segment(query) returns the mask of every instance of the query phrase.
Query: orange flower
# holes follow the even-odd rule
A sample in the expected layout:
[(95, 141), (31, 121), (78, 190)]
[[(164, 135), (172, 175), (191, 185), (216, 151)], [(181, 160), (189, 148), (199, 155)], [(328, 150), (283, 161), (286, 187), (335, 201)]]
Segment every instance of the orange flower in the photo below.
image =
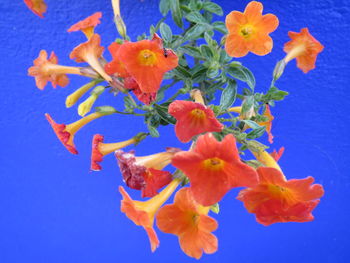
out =
[(43, 12), (44, 14), (47, 10), (47, 6), (44, 0), (24, 0), (24, 2), (31, 11), (35, 14), (42, 18), (43, 18)]
[(170, 104), (168, 110), (169, 114), (173, 116), (177, 121), (175, 127), (175, 131), (176, 135), (181, 142), (189, 142), (193, 136), (206, 132), (221, 132), (224, 126), (217, 120), (214, 113), (211, 109), (200, 103), (193, 102), (189, 101), (182, 101), (176, 100)]
[(128, 187), (138, 190), (142, 190), (142, 197), (151, 197), (157, 194), (158, 190), (168, 184), (171, 180), (171, 174), (165, 171), (161, 171), (164, 167), (170, 164), (172, 158), (177, 151), (178, 153), (178, 149), (173, 148), (169, 148), (166, 152), (159, 153), (141, 157), (135, 157), (134, 151), (126, 152), (121, 151), (123, 150), (117, 150), (115, 153), (124, 181)]
[(105, 67), (105, 71), (109, 74), (111, 75), (116, 74), (117, 77), (124, 78), (129, 77), (130, 75), (127, 71), (124, 64), (118, 59), (118, 55), (117, 55), (122, 44), (121, 44), (114, 42), (107, 48), (112, 56), (112, 61), (106, 64)]
[(101, 39), (99, 35), (98, 34), (94, 34), (87, 42), (83, 43), (76, 47), (74, 49), (70, 54), (70, 58), (75, 60), (75, 61), (79, 63), (82, 62), (86, 62), (108, 82), (111, 83), (113, 82), (112, 78), (105, 72), (103, 67), (102, 66), (99, 61), (99, 59), (102, 55), (105, 48), (100, 45), (101, 43)]
[(283, 147), (281, 147), (278, 151), (278, 152), (275, 150), (271, 153), (270, 154), (274, 159), (276, 162), (279, 161), (279, 160), (282, 156), (284, 152), (285, 148)]
[(208, 254), (215, 253), (218, 248), (218, 239), (211, 233), (217, 229), (218, 225), (215, 219), (212, 218), (207, 215), (209, 208), (207, 207), (203, 207), (196, 202), (191, 195), (189, 188), (182, 188), (176, 193), (174, 203), (170, 205), (166, 205), (159, 210), (156, 217), (156, 223), (158, 228), (163, 232), (173, 234), (178, 236), (181, 249), (189, 256), (197, 259), (201, 258), (203, 252)]
[(145, 133), (140, 133), (128, 140), (116, 143), (103, 143), (104, 139), (104, 136), (99, 134), (94, 135), (92, 142), (91, 164), (91, 170), (95, 171), (99, 171), (103, 169), (99, 163), (103, 161), (103, 156), (107, 155), (115, 151), (130, 145), (133, 144), (137, 144), (147, 136)]
[(288, 32), (288, 36), (292, 39), (284, 45), (284, 50), (287, 54), (284, 59), (285, 63), (287, 63), (296, 57), (297, 63), (297, 67), (301, 69), (305, 73), (315, 68), (315, 64), (317, 57), (318, 53), (322, 52), (324, 46), (312, 36), (309, 32), (308, 28), (302, 28), (300, 33), (294, 32)]
[(241, 191), (238, 196), (237, 199), (243, 202), (248, 212), (256, 214), (256, 221), (266, 226), (274, 223), (281, 222), (308, 222), (313, 220), (314, 218), (311, 212), (316, 207), (324, 193), (323, 187), (318, 184), (313, 184), (314, 180), (313, 177), (308, 177), (304, 179), (293, 179), (287, 181), (281, 171), (274, 168), (266, 167), (259, 167), (257, 170), (259, 177), (259, 184), (253, 188), (248, 188)]
[(108, 47), (108, 48), (113, 58), (113, 60), (105, 65), (105, 70), (108, 74), (113, 75), (113, 74), (117, 76), (117, 77), (124, 78), (124, 87), (125, 89), (133, 91), (134, 95), (142, 102), (148, 105), (154, 101), (156, 100), (156, 95), (158, 95), (154, 92), (152, 93), (148, 93), (142, 92), (138, 84), (135, 80), (127, 71), (124, 64), (118, 59), (118, 55), (119, 49), (121, 46), (121, 44), (114, 42)]
[(51, 52), (50, 58), (48, 60), (48, 55), (45, 50), (41, 50), (39, 55), (37, 59), (35, 59), (33, 63), (35, 65), (28, 69), (28, 75), (35, 77), (36, 85), (42, 91), (49, 81), (51, 82), (53, 87), (56, 88), (58, 84), (58, 86), (64, 87), (69, 84), (69, 78), (64, 74), (69, 73), (76, 74), (80, 73), (78, 68), (71, 67), (67, 67), (58, 65), (58, 59), (54, 52)]
[(163, 48), (162, 39), (155, 33), (152, 40), (142, 40), (134, 43), (132, 42), (126, 42), (120, 46), (116, 56), (117, 60), (121, 62), (125, 67), (126, 71), (133, 77), (139, 86), (142, 92), (147, 93), (152, 93), (157, 92), (159, 88), (165, 73), (175, 68), (178, 64), (178, 58), (172, 50), (165, 49)]
[(195, 146), (191, 151), (185, 152), (180, 152), (175, 155), (172, 160), (172, 164), (179, 169), (183, 171), (190, 181), (190, 189), (196, 201), (202, 205), (209, 206), (219, 202), (228, 191), (234, 187), (249, 186), (254, 186), (258, 183), (256, 171), (241, 161), (238, 152), (235, 139), (232, 134), (226, 135), (224, 139), (219, 143), (212, 134), (209, 133), (199, 136)]
[(249, 52), (262, 56), (271, 52), (273, 45), (273, 41), (269, 35), (271, 33), (276, 30), (279, 24), (279, 20), (275, 15), (271, 14), (262, 15), (263, 6), (260, 2), (252, 1), (246, 7), (244, 13), (233, 11), (226, 17), (226, 26), (228, 30), (228, 35), (225, 44), (226, 53), (233, 57), (243, 57)]
[(166, 201), (176, 189), (180, 182), (178, 179), (174, 179), (163, 191), (151, 199), (144, 202), (140, 201), (136, 201), (132, 200), (128, 194), (121, 185), (119, 188), (119, 190), (123, 197), (123, 199), (121, 202), (121, 211), (126, 214), (126, 216), (136, 224), (136, 225), (141, 226), (145, 229), (149, 238), (152, 252), (159, 246), (159, 241), (156, 233), (153, 227), (154, 219), (156, 213), (159, 209)]
[(67, 150), (73, 154), (78, 154), (78, 152), (74, 144), (74, 139), (75, 133), (88, 123), (96, 119), (109, 114), (111, 113), (105, 113), (95, 112), (79, 120), (68, 125), (64, 124), (57, 124), (51, 117), (47, 112), (45, 115), (47, 119), (54, 131), (56, 135), (61, 142), (67, 149)]
[(67, 32), (82, 31), (89, 40), (93, 35), (94, 33), (94, 28), (99, 24), (101, 23), (100, 20), (102, 16), (102, 14), (101, 12), (97, 12), (92, 15), (78, 22), (70, 27), (67, 31)]
[(267, 121), (257, 123), (260, 125), (266, 127), (266, 131), (268, 135), (268, 140), (271, 145), (273, 143), (273, 139), (274, 137), (271, 132), (272, 128), (272, 121), (274, 120), (274, 116), (271, 113), (271, 112), (270, 108), (268, 104), (266, 104), (266, 108), (264, 113), (263, 116), (267, 117)]

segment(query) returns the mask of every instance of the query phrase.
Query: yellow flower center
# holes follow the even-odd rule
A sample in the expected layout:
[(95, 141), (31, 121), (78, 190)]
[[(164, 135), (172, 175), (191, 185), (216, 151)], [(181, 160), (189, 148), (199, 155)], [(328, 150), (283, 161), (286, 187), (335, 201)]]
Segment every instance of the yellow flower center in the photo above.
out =
[(205, 118), (206, 116), (203, 110), (197, 109), (195, 109), (191, 111), (192, 118), (193, 117), (197, 119), (200, 119), (201, 120)]
[(268, 190), (272, 197), (280, 199), (283, 199), (289, 203), (293, 203), (295, 200), (296, 199), (292, 192), (287, 188), (278, 185), (270, 184), (268, 186)]
[(224, 165), (224, 161), (222, 159), (215, 157), (213, 158), (211, 158), (207, 159), (203, 162), (204, 166), (207, 170), (216, 171), (222, 170)]
[(248, 24), (249, 25), (243, 25), (240, 29), (240, 33), (243, 37), (247, 39), (251, 37), (252, 34), (254, 34), (254, 27)]
[(157, 61), (157, 57), (155, 53), (152, 51), (148, 49), (145, 49), (141, 51), (138, 56), (138, 59), (141, 65), (148, 66), (153, 66), (155, 65)]

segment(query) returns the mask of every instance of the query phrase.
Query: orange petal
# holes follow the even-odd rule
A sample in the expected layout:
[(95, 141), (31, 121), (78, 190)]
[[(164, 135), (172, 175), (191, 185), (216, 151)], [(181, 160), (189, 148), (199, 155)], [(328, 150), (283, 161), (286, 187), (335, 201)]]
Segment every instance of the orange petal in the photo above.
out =
[(247, 23), (247, 20), (245, 16), (242, 12), (236, 11), (231, 11), (226, 17), (225, 23), (229, 33), (235, 33), (239, 27), (239, 26)]
[(47, 6), (44, 0), (24, 0), (24, 2), (31, 11), (35, 14), (42, 18), (44, 18), (43, 14), (47, 11)]
[(249, 50), (245, 39), (243, 37), (236, 33), (231, 33), (233, 34), (228, 34), (225, 44), (225, 49), (228, 55), (229, 55), (232, 57), (243, 57), (248, 54)]
[(263, 7), (262, 3), (255, 1), (251, 1), (246, 7), (244, 13), (244, 14), (247, 18), (250, 24), (251, 23), (255, 23), (259, 22), (262, 16)]
[(276, 30), (279, 24), (279, 20), (278, 19), (275, 15), (271, 14), (267, 14), (263, 16), (261, 21), (257, 24), (257, 26), (263, 28), (266, 33), (270, 33)]

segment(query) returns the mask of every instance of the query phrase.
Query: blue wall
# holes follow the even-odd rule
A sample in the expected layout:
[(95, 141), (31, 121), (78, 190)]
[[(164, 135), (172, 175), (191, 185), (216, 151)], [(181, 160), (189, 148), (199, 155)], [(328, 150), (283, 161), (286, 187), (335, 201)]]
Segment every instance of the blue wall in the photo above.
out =
[[(84, 78), (71, 78), (71, 83), (67, 88), (54, 90), (49, 85), (44, 92), (35, 87), (33, 78), (27, 77), (27, 69), (42, 48), (55, 51), (62, 64), (75, 65), (67, 58), (70, 50), (85, 39), (81, 33), (65, 33), (70, 25), (96, 11), (103, 11), (103, 22), (96, 31), (102, 35), (105, 46), (116, 37), (109, 0), (60, 1), (48, 0), (49, 10), (44, 21), (33, 15), (21, 1), (2, 0), (0, 4), (1, 19), (0, 24), (1, 61), (0, 144), (0, 263), (30, 262), (41, 263), (64, 263), (82, 262), (86, 263), (133, 262), (195, 262), (181, 253), (176, 236), (159, 233), (161, 246), (153, 255), (150, 251), (148, 240), (143, 230), (132, 223), (119, 211), (120, 197), (117, 188), (122, 182), (115, 160), (109, 155), (103, 163), (104, 170), (99, 173), (89, 173), (89, 161), (91, 136), (96, 133), (103, 133), (108, 141), (124, 140), (145, 129), (141, 119), (136, 120), (121, 116), (109, 116), (95, 122), (78, 134), (76, 143), (81, 155), (72, 156), (59, 143), (44, 117), (45, 112), (51, 113), (57, 121), (68, 122), (77, 119), (76, 108), (65, 110), (64, 99), (75, 88), (84, 83)], [(227, 195), (221, 205), (221, 213), (215, 217), (219, 222), (219, 229), (215, 232), (219, 239), (219, 250), (216, 254), (202, 257), (202, 262), (291, 262), (349, 262), (350, 171), (349, 166), (349, 112), (350, 55), (349, 46), (350, 6), (347, 0), (312, 0), (306, 1), (284, 0), (264, 1), (265, 11), (276, 14), (280, 20), (280, 26), (272, 35), (275, 45), (273, 53), (266, 57), (248, 56), (242, 60), (256, 75), (258, 89), (262, 91), (268, 86), (273, 65), (283, 56), (282, 45), (288, 40), (287, 30), (297, 31), (306, 25), (310, 31), (325, 47), (317, 62), (317, 69), (305, 75), (291, 62), (282, 78), (278, 83), (278, 87), (291, 93), (286, 100), (272, 109), (277, 118), (274, 123), (275, 147), (286, 146), (286, 152), (280, 162), (288, 178), (302, 178), (310, 175), (325, 186), (326, 194), (314, 213), (316, 218), (314, 222), (302, 224), (277, 224), (267, 227), (257, 224), (253, 215), (247, 213), (240, 202), (235, 200), (236, 190)], [(129, 32), (134, 37), (160, 18), (156, 0), (122, 0), (122, 10)], [(137, 148), (138, 153), (145, 154), (161, 150), (166, 146), (181, 146), (170, 129), (161, 129), (162, 137), (156, 144), (149, 138)], [(248, 1), (218, 0), (227, 15), (232, 9), (243, 10)], [(103, 101), (118, 105), (118, 99), (106, 95)]]

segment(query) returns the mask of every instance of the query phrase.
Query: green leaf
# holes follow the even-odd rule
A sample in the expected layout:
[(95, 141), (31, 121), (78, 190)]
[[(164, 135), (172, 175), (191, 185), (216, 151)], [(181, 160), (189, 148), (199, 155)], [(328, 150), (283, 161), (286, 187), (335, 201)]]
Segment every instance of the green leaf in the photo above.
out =
[(223, 11), (221, 7), (219, 5), (212, 2), (204, 2), (203, 5), (203, 9), (207, 11), (218, 15), (221, 16), (223, 15)]
[(147, 127), (151, 136), (151, 137), (158, 138), (160, 135), (157, 129), (158, 128), (156, 128), (148, 123), (147, 122)]
[(244, 100), (242, 107), (241, 114), (243, 115), (251, 110), (254, 104), (254, 100), (255, 101), (253, 96), (247, 96)]
[(168, 112), (168, 108), (163, 106), (157, 105), (159, 104), (154, 104), (153, 106), (157, 113), (160, 117), (162, 119), (167, 123), (171, 124), (175, 124), (176, 122), (175, 118), (171, 116)]
[(159, 9), (162, 15), (164, 16), (168, 15), (167, 14), (170, 10), (170, 1), (173, 1), (171, 0), (160, 0), (159, 7)]
[(205, 58), (209, 59), (213, 58), (213, 52), (211, 50), (209, 46), (205, 45), (201, 45), (200, 48), (202, 56), (206, 57)]
[(253, 130), (247, 134), (247, 138), (252, 139), (254, 139), (260, 137), (265, 133), (266, 127), (264, 126), (260, 126), (260, 127)]
[(226, 35), (228, 33), (225, 23), (220, 21), (215, 21), (217, 22), (212, 23), (212, 27), (217, 31), (221, 33)]
[(96, 107), (95, 110), (96, 112), (110, 114), (117, 112), (115, 108), (111, 106), (99, 106), (101, 107)]
[(242, 81), (246, 82), (251, 89), (254, 90), (255, 84), (255, 78), (251, 71), (245, 67), (243, 66), (237, 66), (236, 62), (235, 64), (230, 64), (230, 66), (228, 69), (228, 73), (233, 77)]
[(213, 68), (209, 68), (207, 71), (206, 76), (211, 79), (215, 78), (219, 73), (219, 69), (215, 67)]
[(170, 0), (170, 10), (171, 8), (172, 17), (177, 26), (179, 26), (181, 28), (183, 27), (182, 12), (180, 6), (180, 0)]
[(289, 93), (285, 91), (279, 90), (276, 86), (275, 88), (274, 86), (270, 88), (266, 95), (263, 96), (263, 99), (268, 100), (272, 100), (279, 101), (284, 99)]
[(249, 126), (249, 127), (253, 129), (257, 129), (261, 127), (263, 126), (261, 126), (254, 121), (250, 120), (241, 120), (241, 122), (243, 122)]
[(178, 66), (174, 69), (173, 70), (173, 74), (174, 72), (175, 76), (179, 77), (181, 79), (191, 78), (192, 76), (187, 69), (179, 65), (180, 66)]
[(160, 32), (163, 39), (167, 42), (171, 42), (172, 40), (172, 31), (170, 27), (165, 23), (164, 22), (160, 24)]
[(195, 58), (203, 59), (203, 57), (198, 47), (187, 46), (183, 46), (179, 48), (179, 51), (185, 53), (190, 56), (194, 57)]
[(126, 111), (133, 111), (134, 107), (134, 104), (131, 99), (127, 96), (126, 95), (123, 99), (124, 103), (124, 108), (125, 106)]
[(223, 111), (227, 110), (230, 106), (231, 107), (234, 102), (236, 98), (237, 92), (237, 86), (236, 81), (232, 80), (231, 79), (223, 91), (220, 100), (220, 109)]
[(198, 24), (206, 24), (207, 22), (203, 16), (197, 11), (194, 11), (190, 12), (190, 13), (186, 15), (186, 19), (191, 22)]
[(201, 37), (202, 34), (207, 30), (207, 26), (202, 24), (197, 24), (187, 31), (184, 36), (185, 40), (196, 40)]

